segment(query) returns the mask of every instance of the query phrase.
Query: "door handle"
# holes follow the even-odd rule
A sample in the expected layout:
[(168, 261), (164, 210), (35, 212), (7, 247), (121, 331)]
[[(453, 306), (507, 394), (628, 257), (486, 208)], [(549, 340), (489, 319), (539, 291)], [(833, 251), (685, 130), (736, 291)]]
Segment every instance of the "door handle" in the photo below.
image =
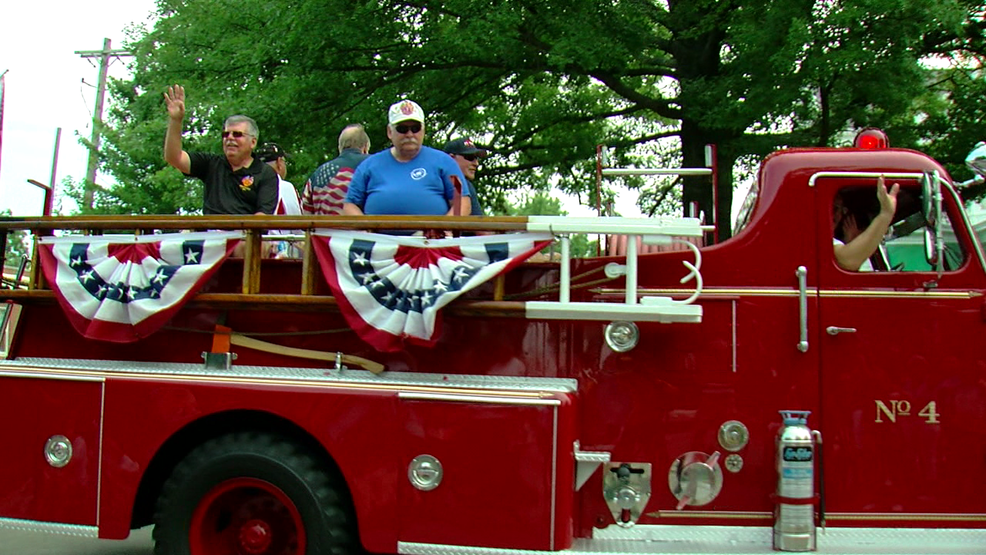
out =
[(805, 266), (799, 266), (796, 271), (796, 276), (798, 280), (799, 316), (799, 332), (800, 339), (797, 345), (797, 349), (803, 353), (808, 352), (808, 323), (807, 290), (807, 270)]
[(846, 327), (828, 326), (826, 329), (826, 333), (833, 336), (837, 335), (841, 333), (854, 333), (857, 331), (856, 328)]

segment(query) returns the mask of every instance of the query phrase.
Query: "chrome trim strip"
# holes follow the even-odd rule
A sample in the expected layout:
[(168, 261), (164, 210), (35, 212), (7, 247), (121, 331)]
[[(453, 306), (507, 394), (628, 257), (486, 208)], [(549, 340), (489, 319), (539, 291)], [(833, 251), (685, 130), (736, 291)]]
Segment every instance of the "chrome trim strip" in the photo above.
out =
[(97, 488), (96, 511), (96, 526), (99, 527), (101, 523), (101, 494), (102, 480), (104, 436), (106, 387), (105, 381), (102, 382), (101, 389), (99, 429), (98, 449), (97, 472)]
[(826, 521), (910, 521), (933, 522), (986, 522), (986, 514), (939, 513), (826, 513)]
[(924, 174), (920, 173), (890, 172), (886, 173), (876, 172), (828, 171), (815, 172), (809, 179), (808, 184), (809, 187), (814, 187), (817, 180), (821, 178), (835, 177), (838, 178), (872, 178), (876, 179), (882, 177), (889, 179), (912, 179), (919, 180), (923, 178)]
[(0, 529), (31, 532), (40, 532), (59, 535), (87, 538), (98, 538), (98, 528), (93, 526), (88, 526), (68, 524), (44, 522), (27, 520), (4, 518), (0, 518)]
[(428, 393), (406, 392), (402, 391), (397, 393), (400, 399), (415, 400), (429, 400), (455, 402), (486, 403), (491, 404), (520, 405), (551, 406), (556, 406), (561, 404), (560, 400), (547, 398), (545, 399), (531, 399), (506, 396), (502, 397), (498, 396), (487, 396), (439, 393)]
[[(942, 522), (986, 522), (986, 514), (958, 513), (826, 513), (826, 521), (877, 521)], [(646, 513), (647, 517), (658, 518), (733, 520), (741, 519), (754, 520), (770, 520), (774, 518), (771, 512), (713, 511), (689, 510), (687, 511), (660, 510)]]
[(711, 519), (739, 520), (772, 520), (774, 515), (770, 512), (736, 511), (713, 511), (691, 510), (684, 511), (668, 510), (658, 510), (646, 513), (647, 517), (658, 518)]
[(239, 366), (229, 371), (207, 370), (200, 364), (37, 358), (21, 358), (15, 361), (0, 361), (0, 375), (17, 372), (25, 377), (51, 377), (58, 379), (102, 380), (108, 377), (121, 377), (135, 379), (191, 380), (223, 383), (236, 382), (278, 385), (388, 390), (393, 391), (432, 391), (447, 392), (459, 390), (466, 394), (475, 394), (486, 390), (497, 391), (509, 390), (518, 397), (540, 397), (544, 392), (569, 393), (577, 391), (577, 380), (565, 378), (536, 378), (501, 376), (398, 372), (388, 372), (378, 375), (363, 370), (311, 368)]
[(979, 297), (983, 294), (978, 291), (894, 291), (854, 290), (819, 290), (819, 296), (826, 298), (851, 297), (896, 298), (925, 298), (948, 299), (966, 299)]
[(550, 489), (551, 493), (549, 527), (549, 549), (555, 551), (555, 540), (554, 535), (556, 523), (556, 505), (558, 493), (557, 488), (557, 472), (559, 463), (558, 456), (558, 427), (559, 409), (557, 405), (553, 411), (552, 450), (552, 454), (551, 485)]
[(98, 383), (106, 381), (104, 376), (85, 376), (68, 374), (46, 373), (41, 374), (28, 371), (23, 371), (3, 370), (2, 365), (4, 361), (0, 361), (0, 377), (43, 379)]
[[(808, 286), (807, 291), (808, 295), (835, 296), (883, 297), (972, 298), (983, 296), (983, 292), (974, 290), (964, 291), (943, 291), (939, 290), (919, 291), (875, 290), (819, 289)], [(795, 297), (799, 296), (799, 291), (792, 289), (711, 289), (707, 287), (702, 290), (699, 300), (710, 300), (733, 297)], [(637, 289), (641, 295), (670, 296), (687, 296), (694, 291), (679, 289)], [(599, 294), (622, 295), (623, 290), (609, 289), (599, 289)]]

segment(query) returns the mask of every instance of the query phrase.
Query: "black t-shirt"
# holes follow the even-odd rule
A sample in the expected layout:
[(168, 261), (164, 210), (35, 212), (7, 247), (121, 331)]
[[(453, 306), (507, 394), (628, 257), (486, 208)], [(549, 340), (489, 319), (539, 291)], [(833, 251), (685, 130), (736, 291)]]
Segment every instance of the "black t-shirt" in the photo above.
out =
[(201, 179), (204, 184), (203, 213), (207, 215), (212, 214), (254, 214), (258, 212), (272, 214), (277, 206), (279, 189), (277, 175), (270, 166), (255, 158), (250, 166), (233, 172), (225, 156), (197, 152), (189, 153), (190, 171), (187, 175)]

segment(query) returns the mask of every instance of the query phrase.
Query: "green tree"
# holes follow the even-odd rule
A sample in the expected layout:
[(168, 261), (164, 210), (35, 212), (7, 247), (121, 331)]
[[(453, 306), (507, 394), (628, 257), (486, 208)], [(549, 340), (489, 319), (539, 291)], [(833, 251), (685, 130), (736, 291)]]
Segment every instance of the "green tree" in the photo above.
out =
[[(830, 1), (704, 0), (448, 0), (444, 1), (344, 0), (161, 0), (158, 23), (128, 46), (135, 54), (133, 81), (116, 83), (111, 149), (104, 160), (125, 189), (137, 184), (153, 192), (119, 194), (120, 209), (162, 211), (189, 209), (180, 203), (194, 197), (190, 186), (158, 171), (165, 119), (160, 97), (166, 85), (181, 81), (189, 93), (186, 148), (216, 149), (222, 118), (235, 112), (253, 115), (261, 125), (261, 140), (276, 140), (294, 154), (295, 172), (305, 177), (317, 164), (334, 156), (337, 132), (350, 121), (366, 123), (374, 145), (382, 147), (385, 108), (399, 97), (412, 97), (426, 108), (430, 137), (437, 145), (452, 135), (469, 135), (494, 150), (480, 174), (490, 205), (505, 209), (506, 190), (546, 190), (551, 185), (593, 199), (595, 145), (619, 146), (615, 164), (704, 166), (704, 145), (716, 143), (721, 176), (718, 204), (727, 215), (732, 195), (731, 167), (739, 156), (761, 156), (783, 145), (829, 145), (838, 143), (846, 130), (867, 125), (896, 126), (907, 132), (898, 145), (917, 145), (927, 130), (914, 124), (918, 108), (934, 104), (933, 71), (918, 63), (924, 56), (982, 53), (982, 3), (969, 0), (861, 0), (850, 4)], [(713, 195), (707, 179), (685, 178), (680, 200), (697, 203), (710, 215)], [(943, 99), (932, 116), (948, 118), (967, 97), (956, 95)], [(643, 196), (649, 203), (671, 197), (664, 191)], [(634, 189), (645, 183), (638, 177), (619, 181)], [(962, 155), (950, 150), (941, 154), (948, 161)]]
[[(508, 203), (503, 215), (520, 216), (546, 215), (553, 216), (567, 216), (568, 212), (563, 209), (560, 200), (543, 192), (537, 192), (523, 198), (520, 204), (515, 206)], [(570, 253), (572, 257), (581, 257), (594, 256), (597, 252), (598, 241), (590, 241), (587, 234), (572, 234), (570, 244)], [(555, 249), (554, 244), (546, 249), (550, 251)]]
[[(16, 230), (7, 234), (4, 255), (4, 274), (13, 274), (24, 259), (30, 260), (31, 256), (30, 245), (30, 236), (25, 230)], [(0, 211), (0, 217), (7, 217), (11, 216), (11, 211), (7, 209)]]

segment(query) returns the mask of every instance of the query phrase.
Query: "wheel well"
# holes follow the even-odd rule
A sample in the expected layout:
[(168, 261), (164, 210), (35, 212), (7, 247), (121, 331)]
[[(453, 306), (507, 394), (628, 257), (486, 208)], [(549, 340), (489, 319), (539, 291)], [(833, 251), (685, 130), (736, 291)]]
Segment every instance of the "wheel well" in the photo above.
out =
[(287, 438), (305, 447), (310, 453), (324, 458), (327, 471), (335, 473), (343, 484), (343, 477), (332, 457), (318, 441), (305, 430), (289, 420), (273, 414), (259, 411), (236, 410), (209, 415), (188, 424), (172, 436), (158, 449), (142, 478), (138, 489), (131, 517), (131, 530), (151, 524), (156, 502), (163, 483), (170, 475), (175, 466), (197, 446), (208, 440), (234, 432), (253, 431), (266, 432)]

